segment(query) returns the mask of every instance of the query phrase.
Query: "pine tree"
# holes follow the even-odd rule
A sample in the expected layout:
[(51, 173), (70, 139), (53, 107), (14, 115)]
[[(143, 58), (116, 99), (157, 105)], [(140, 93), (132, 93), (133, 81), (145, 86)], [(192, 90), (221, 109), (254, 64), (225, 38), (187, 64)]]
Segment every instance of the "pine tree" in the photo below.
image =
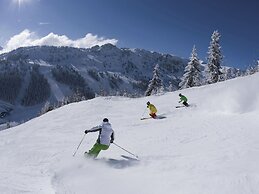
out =
[(259, 72), (259, 61), (255, 61), (257, 62), (253, 62), (255, 63), (249, 66), (248, 67), (246, 70), (245, 75), (251, 75), (257, 72)]
[(197, 54), (195, 46), (194, 45), (191, 55), (190, 60), (185, 68), (185, 72), (182, 78), (182, 80), (179, 84), (180, 89), (183, 89), (196, 86), (200, 86), (201, 84), (201, 74), (200, 67), (201, 65), (199, 60)]
[(153, 77), (150, 81), (147, 89), (145, 93), (145, 96), (149, 96), (153, 94), (155, 94), (162, 93), (164, 90), (163, 83), (161, 79), (160, 78), (159, 66), (160, 65), (156, 64), (153, 71)]
[(168, 91), (170, 92), (174, 91), (174, 87), (172, 82), (171, 81), (169, 82)]
[(207, 83), (215, 83), (220, 81), (221, 71), (220, 72), (221, 66), (221, 61), (223, 58), (221, 52), (221, 47), (219, 43), (220, 35), (218, 31), (214, 31), (211, 37), (211, 40), (208, 53), (208, 63), (206, 71), (207, 75)]

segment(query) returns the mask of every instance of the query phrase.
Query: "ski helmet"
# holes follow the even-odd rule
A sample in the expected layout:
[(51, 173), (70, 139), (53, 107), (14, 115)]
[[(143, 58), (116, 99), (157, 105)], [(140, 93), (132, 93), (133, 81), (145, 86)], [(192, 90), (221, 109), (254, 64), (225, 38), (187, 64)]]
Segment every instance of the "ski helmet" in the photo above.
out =
[(109, 121), (106, 117), (105, 119), (104, 117), (103, 122), (109, 122)]
[(179, 95), (180, 96), (182, 96), (181, 92)]
[(148, 101), (147, 104), (148, 105), (151, 103)]

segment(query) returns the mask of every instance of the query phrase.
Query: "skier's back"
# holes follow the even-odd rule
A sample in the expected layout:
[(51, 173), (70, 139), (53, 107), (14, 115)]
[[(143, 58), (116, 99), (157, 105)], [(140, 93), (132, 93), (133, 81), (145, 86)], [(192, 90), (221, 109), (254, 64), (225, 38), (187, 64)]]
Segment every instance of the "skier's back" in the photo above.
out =
[(187, 97), (183, 95), (180, 93), (179, 95), (180, 99), (179, 103), (183, 102), (182, 103), (183, 105), (187, 107), (190, 105), (186, 102), (188, 101)]
[(106, 118), (104, 118), (102, 124), (92, 128), (89, 130), (85, 130), (85, 132), (86, 134), (90, 132), (95, 132), (99, 131), (99, 135), (97, 140), (96, 142), (88, 153), (86, 152), (87, 155), (95, 158), (96, 157), (97, 157), (101, 150), (107, 150), (109, 147), (111, 142), (112, 144), (114, 140), (114, 132), (110, 123), (109, 124), (109, 120)]
[(147, 104), (147, 109), (148, 107), (150, 111), (149, 115), (153, 118), (156, 118), (157, 114), (156, 116), (157, 111), (156, 107), (148, 101)]

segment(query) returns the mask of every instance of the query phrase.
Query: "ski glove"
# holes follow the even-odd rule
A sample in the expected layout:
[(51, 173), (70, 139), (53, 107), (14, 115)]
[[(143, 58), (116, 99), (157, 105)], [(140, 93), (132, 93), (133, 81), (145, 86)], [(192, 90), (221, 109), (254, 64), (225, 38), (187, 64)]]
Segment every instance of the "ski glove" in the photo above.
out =
[(85, 134), (86, 134), (90, 131), (87, 130), (85, 130)]

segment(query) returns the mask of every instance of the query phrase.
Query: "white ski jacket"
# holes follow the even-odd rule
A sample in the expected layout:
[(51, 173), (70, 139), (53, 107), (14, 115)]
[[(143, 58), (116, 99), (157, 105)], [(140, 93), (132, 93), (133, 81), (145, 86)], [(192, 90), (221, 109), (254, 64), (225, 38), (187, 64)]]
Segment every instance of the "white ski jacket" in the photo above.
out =
[(108, 122), (103, 122), (101, 125), (94, 127), (87, 131), (90, 132), (94, 132), (99, 131), (99, 135), (97, 141), (99, 143), (104, 145), (108, 145), (109, 146), (111, 141), (115, 140), (114, 139), (114, 132), (110, 123)]

